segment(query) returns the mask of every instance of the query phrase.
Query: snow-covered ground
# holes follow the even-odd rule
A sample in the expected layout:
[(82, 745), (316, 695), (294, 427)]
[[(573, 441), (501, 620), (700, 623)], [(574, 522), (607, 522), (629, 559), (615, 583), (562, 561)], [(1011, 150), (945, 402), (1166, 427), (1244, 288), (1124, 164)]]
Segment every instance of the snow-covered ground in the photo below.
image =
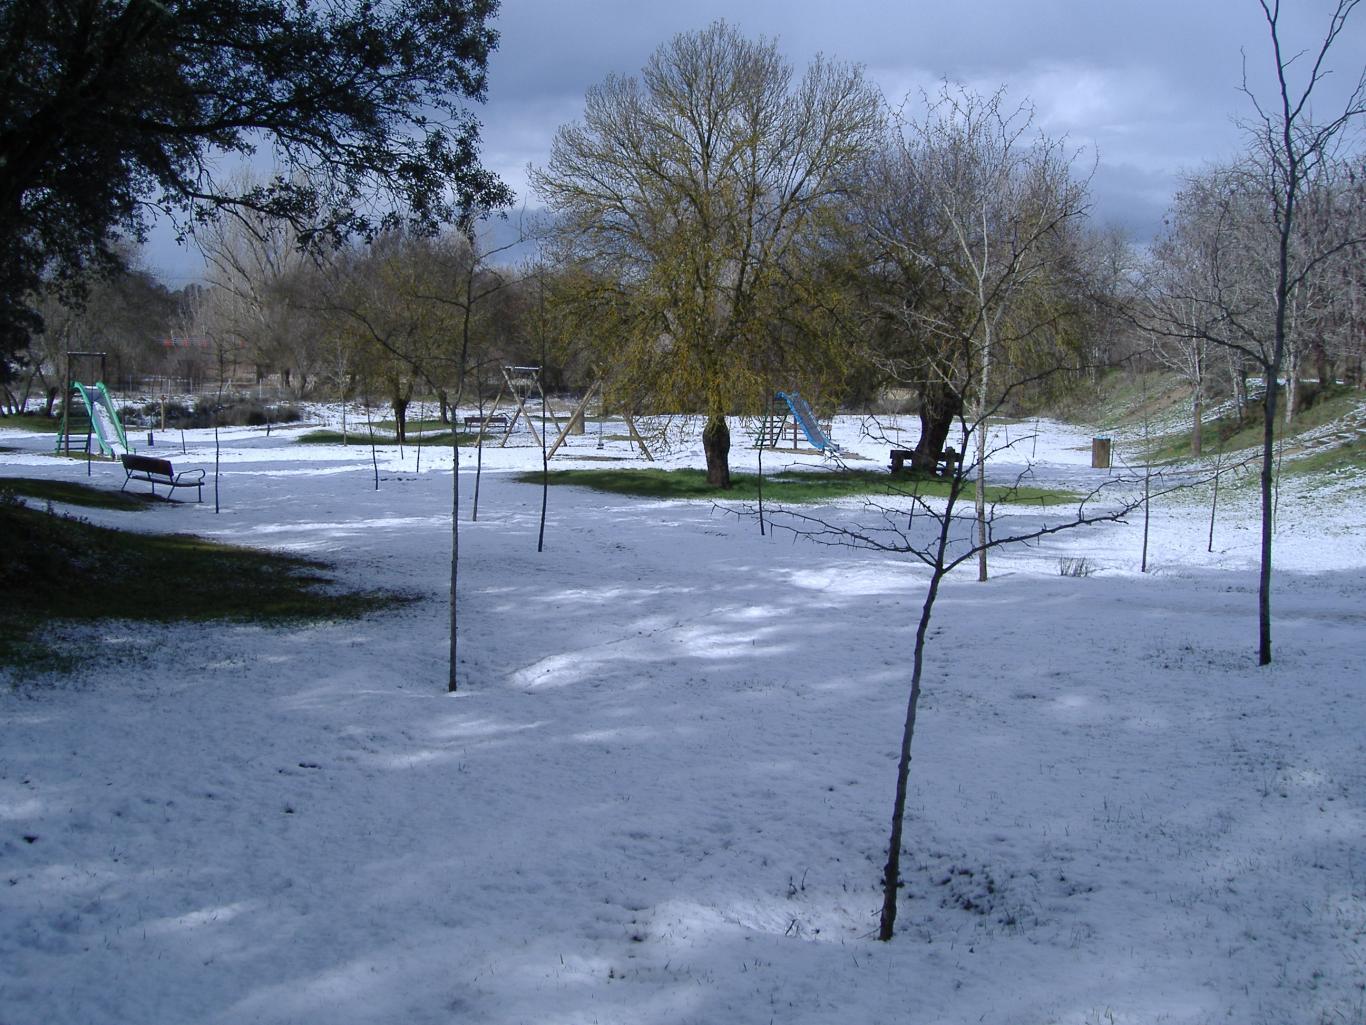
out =
[[(368, 449), (295, 445), (298, 429), (224, 432), (220, 499), (130, 513), (78, 510), (91, 520), (135, 529), (180, 531), (329, 558), (344, 581), (414, 591), (426, 599), (367, 621), (290, 628), (102, 626), (65, 632), (89, 657), (84, 671), (65, 678), (0, 677), (0, 1018), (2, 1025), (186, 1025), (190, 1023), (489, 1023), (495, 1025), (866, 1023), (1361, 1025), (1366, 1017), (1366, 517), (1361, 483), (1287, 486), (1280, 496), (1273, 666), (1255, 666), (1257, 519), (1249, 486), (1223, 490), (1210, 554), (1208, 490), (1163, 497), (1151, 511), (1148, 574), (1139, 573), (1142, 519), (1062, 534), (1033, 548), (993, 553), (990, 583), (965, 570), (949, 578), (936, 609), (914, 756), (899, 936), (887, 945), (874, 939), (911, 645), (927, 574), (909, 558), (807, 543), (711, 503), (668, 503), (552, 488), (544, 553), (536, 552), (541, 491), (510, 472), (541, 464), (530, 445), (486, 449), (478, 522), (467, 522), (473, 460), (462, 460), (459, 694), (446, 694), (451, 454), (381, 449), (377, 491)], [(1096, 481), (1086, 433), (1047, 423), (1018, 425), (991, 474), (1083, 487)], [(0, 474), (85, 480), (85, 466), (46, 455), (51, 440), (0, 430)], [(642, 465), (625, 444), (587, 434), (555, 459), (554, 466)], [(212, 434), (158, 435), (154, 454), (211, 468)], [(845, 419), (836, 436), (868, 466), (885, 465), (887, 450)], [(854, 525), (870, 513), (845, 501), (820, 515)], [(699, 465), (696, 446), (681, 446), (661, 463)], [(123, 472), (97, 464), (93, 482), (117, 489)], [(1062, 559), (1085, 559), (1090, 576), (1062, 576)], [(766, 471), (817, 457), (766, 455)], [(754, 463), (736, 431), (735, 468)]]

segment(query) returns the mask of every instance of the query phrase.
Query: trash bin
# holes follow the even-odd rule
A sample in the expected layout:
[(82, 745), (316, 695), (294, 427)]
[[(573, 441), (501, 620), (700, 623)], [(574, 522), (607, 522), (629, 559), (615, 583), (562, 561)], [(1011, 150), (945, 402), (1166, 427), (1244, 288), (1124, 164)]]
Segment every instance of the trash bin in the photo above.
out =
[(1093, 437), (1092, 442), (1092, 467), (1107, 469), (1111, 468), (1111, 439), (1107, 437)]

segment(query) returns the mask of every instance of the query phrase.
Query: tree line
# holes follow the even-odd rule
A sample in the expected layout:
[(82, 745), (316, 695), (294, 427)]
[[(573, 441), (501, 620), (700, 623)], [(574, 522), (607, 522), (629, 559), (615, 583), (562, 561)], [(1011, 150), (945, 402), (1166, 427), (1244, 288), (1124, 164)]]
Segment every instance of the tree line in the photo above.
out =
[[(1091, 379), (1098, 369), (1135, 355), (1176, 369), (1190, 386), (1194, 451), (1210, 399), (1229, 394), (1241, 414), (1262, 382), (1259, 345), (1274, 333), (1275, 199), (1265, 191), (1273, 155), (1253, 145), (1237, 159), (1189, 174), (1158, 239), (1136, 246), (1091, 218), (1087, 157), (1040, 129), (1030, 103), (949, 84), (891, 108), (856, 66), (820, 59), (799, 74), (768, 40), (749, 40), (724, 22), (664, 43), (637, 77), (613, 76), (588, 91), (582, 120), (560, 127), (546, 165), (532, 169), (531, 184), (550, 213), (534, 232), (540, 260), (519, 266), (487, 242), (501, 203), (468, 203), (446, 228), (389, 223), (349, 246), (316, 247), (332, 223), (259, 204), (230, 203), (201, 214), (190, 230), (208, 262), (207, 285), (171, 297), (144, 273), (77, 276), (85, 302), (59, 277), (24, 294), (45, 330), (31, 333), (6, 358), (7, 405), (52, 394), (60, 352), (74, 344), (111, 349), (124, 378), (181, 376), (209, 388), (273, 373), (292, 396), (387, 402), (400, 426), (415, 394), (434, 399), (445, 417), (452, 396), (496, 389), (499, 364), (536, 362), (548, 350), (556, 384), (581, 390), (598, 384), (607, 403), (626, 410), (703, 413), (709, 478), (723, 488), (729, 476), (727, 414), (759, 412), (776, 389), (797, 388), (827, 410), (864, 407), (888, 385), (912, 391), (922, 427), (912, 463), (923, 468), (940, 459), (956, 417), (1008, 398), (1019, 409)], [(1365, 231), (1366, 167), (1361, 154), (1336, 148), (1317, 157), (1303, 174), (1289, 257), (1313, 264), (1286, 295), (1283, 416), (1290, 418), (1322, 388), (1363, 385), (1363, 284), (1357, 243)], [(223, 191), (235, 197), (304, 191), (307, 176), (265, 184), (242, 176)]]

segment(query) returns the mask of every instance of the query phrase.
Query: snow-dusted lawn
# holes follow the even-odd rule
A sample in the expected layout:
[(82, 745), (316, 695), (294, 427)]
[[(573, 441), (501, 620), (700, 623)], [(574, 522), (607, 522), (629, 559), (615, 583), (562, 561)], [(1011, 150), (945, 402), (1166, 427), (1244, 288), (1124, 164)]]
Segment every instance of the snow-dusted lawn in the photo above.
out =
[[(1137, 574), (1140, 523), (1084, 530), (993, 559), (993, 582), (951, 576), (938, 604), (912, 773), (906, 888), (896, 940), (873, 940), (911, 640), (925, 573), (906, 559), (760, 536), (756, 523), (704, 504), (671, 504), (552, 489), (545, 553), (536, 553), (540, 492), (506, 471), (540, 464), (532, 448), (487, 451), (478, 523), (461, 523), (461, 693), (445, 694), (450, 472), (433, 451), (383, 451), (377, 492), (366, 450), (292, 446), (293, 432), (238, 431), (225, 439), (221, 515), (211, 503), (83, 516), (136, 529), (180, 530), (325, 556), (354, 582), (415, 590), (430, 599), (371, 621), (291, 630), (106, 626), (73, 635), (90, 659), (76, 678), (8, 680), (0, 694), (0, 1021), (3, 1025), (249, 1023), (492, 1023), (498, 1025), (857, 1023), (1344, 1023), (1366, 1022), (1366, 518), (1361, 489), (1283, 493), (1273, 667), (1255, 667), (1256, 526), (1249, 495), (1229, 495), (1207, 554), (1208, 506), (1191, 496), (1155, 508), (1148, 575)], [(1043, 436), (1016, 447), (1046, 483), (1091, 480), (1085, 436), (1045, 424)], [(5, 432), (0, 474), (83, 478), (83, 467), (46, 457), (41, 440)], [(211, 436), (168, 451), (178, 465), (212, 465)], [(849, 421), (839, 430), (874, 466), (886, 459)], [(1062, 556), (1088, 558), (1091, 577), (1060, 576)], [(106, 465), (96, 480), (117, 488), (123, 473)], [(600, 455), (590, 434), (569, 455)], [(856, 521), (855, 504), (826, 513)]]

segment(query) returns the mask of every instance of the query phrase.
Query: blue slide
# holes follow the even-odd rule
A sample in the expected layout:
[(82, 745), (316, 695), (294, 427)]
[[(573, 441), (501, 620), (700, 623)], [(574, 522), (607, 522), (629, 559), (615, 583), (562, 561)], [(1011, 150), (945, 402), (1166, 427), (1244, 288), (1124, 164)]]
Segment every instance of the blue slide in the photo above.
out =
[(820, 453), (838, 454), (840, 450), (821, 429), (808, 402), (796, 392), (790, 393), (779, 391), (776, 396), (785, 401), (810, 444)]

